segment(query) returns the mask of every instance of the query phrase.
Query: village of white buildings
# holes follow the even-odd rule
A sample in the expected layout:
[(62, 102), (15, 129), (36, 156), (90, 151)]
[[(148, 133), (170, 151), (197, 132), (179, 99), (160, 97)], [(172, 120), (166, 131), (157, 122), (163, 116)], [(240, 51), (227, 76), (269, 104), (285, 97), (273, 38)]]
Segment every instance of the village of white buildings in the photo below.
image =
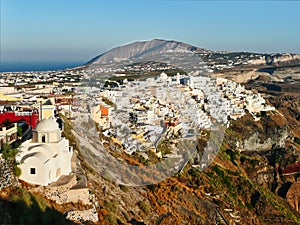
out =
[[(169, 76), (163, 72), (158, 76), (145, 79), (134, 79), (130, 80), (125, 78), (121, 82), (99, 79), (92, 85), (88, 82), (80, 82), (80, 79), (88, 81), (88, 74), (83, 69), (65, 72), (54, 72), (0, 73), (0, 139), (2, 152), (9, 145), (15, 147), (14, 143), (19, 140), (18, 153), (15, 159), (19, 164), (21, 171), (19, 180), (35, 185), (35, 190), (43, 190), (38, 187), (47, 187), (47, 197), (60, 203), (67, 202), (81, 202), (93, 206), (89, 212), (90, 220), (96, 220), (97, 215), (95, 210), (96, 200), (90, 194), (87, 182), (79, 162), (76, 158), (76, 153), (70, 145), (69, 140), (62, 136), (65, 122), (62, 118), (68, 118), (76, 124), (92, 119), (97, 126), (102, 135), (123, 147), (126, 153), (153, 151), (159, 157), (163, 157), (158, 150), (158, 146), (162, 138), (187, 137), (194, 134), (199, 130), (211, 130), (215, 124), (221, 124), (228, 128), (231, 120), (235, 120), (248, 113), (252, 114), (255, 119), (259, 120), (261, 113), (276, 109), (268, 105), (260, 94), (245, 89), (242, 85), (223, 78), (215, 78), (178, 74), (174, 76)], [(80, 175), (84, 179), (77, 179)]]
[(90, 115), (93, 120), (98, 124), (104, 135), (113, 138), (114, 141), (123, 145), (127, 153), (131, 154), (136, 151), (145, 151), (151, 149), (160, 156), (160, 152), (157, 152), (157, 145), (163, 133), (168, 137), (179, 136), (183, 137), (191, 134), (191, 129), (198, 130), (204, 129), (208, 130), (212, 128), (215, 122), (228, 127), (231, 119), (235, 120), (245, 115), (246, 111), (253, 115), (256, 120), (259, 120), (261, 112), (273, 110), (275, 108), (267, 105), (263, 97), (259, 94), (255, 94), (247, 90), (241, 85), (223, 78), (212, 79), (207, 77), (183, 75), (178, 74), (172, 77), (163, 72), (156, 78), (149, 78), (144, 81), (140, 80), (129, 82), (124, 78), (123, 83), (117, 87), (104, 90), (94, 90), (97, 88), (91, 88), (88, 92), (92, 97), (89, 101), (89, 107), (84, 107), (84, 104), (77, 108), (76, 118), (87, 120), (86, 114)]

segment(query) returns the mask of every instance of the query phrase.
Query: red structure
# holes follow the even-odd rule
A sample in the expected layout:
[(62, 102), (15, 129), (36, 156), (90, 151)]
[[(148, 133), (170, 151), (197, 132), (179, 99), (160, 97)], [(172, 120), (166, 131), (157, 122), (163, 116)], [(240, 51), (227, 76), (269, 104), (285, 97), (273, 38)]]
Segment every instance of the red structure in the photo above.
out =
[(33, 110), (35, 111), (24, 111), (6, 112), (0, 113), (0, 123), (4, 122), (5, 120), (9, 120), (9, 121), (14, 123), (17, 122), (24, 121), (34, 129), (38, 123), (39, 121), (39, 114), (37, 110)]
[(290, 165), (285, 168), (282, 172), (283, 175), (289, 175), (293, 174), (300, 173), (300, 163), (298, 162), (295, 163)]
[(176, 118), (169, 118), (165, 120), (164, 120), (163, 124), (164, 122), (164, 126), (174, 127), (178, 125), (179, 124), (179, 120), (176, 116)]

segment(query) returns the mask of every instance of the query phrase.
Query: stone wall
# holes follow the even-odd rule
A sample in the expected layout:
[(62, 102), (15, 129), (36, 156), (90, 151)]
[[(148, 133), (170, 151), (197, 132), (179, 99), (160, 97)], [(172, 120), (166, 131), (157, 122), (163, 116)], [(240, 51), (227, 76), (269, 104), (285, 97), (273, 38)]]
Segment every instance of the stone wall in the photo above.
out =
[(85, 205), (91, 205), (92, 203), (90, 197), (89, 189), (87, 188), (82, 188), (80, 189), (72, 189), (70, 190), (66, 193), (68, 198), (67, 201), (73, 202), (77, 203), (76, 202), (80, 203), (80, 202)]
[(84, 205), (92, 205), (92, 201), (90, 197), (89, 189), (87, 188), (74, 189), (66, 190), (59, 188), (56, 189), (52, 188), (51, 189), (47, 188), (45, 191), (45, 193), (47, 198), (52, 200), (59, 204), (69, 203), (71, 202), (76, 203), (80, 203)]
[(78, 221), (82, 222), (86, 221), (97, 222), (98, 220), (98, 214), (95, 207), (94, 208), (82, 211), (72, 211), (68, 212), (67, 216), (66, 218), (73, 221)]
[(77, 176), (73, 176), (71, 180), (68, 183), (57, 186), (47, 186), (44, 190), (45, 195), (47, 198), (52, 200), (59, 204), (69, 203), (70, 202), (77, 203), (81, 203), (85, 205), (89, 205), (93, 204), (91, 202), (89, 190), (87, 187), (77, 188), (75, 189), (71, 187), (73, 187), (77, 184), (76, 177)]
[(0, 154), (0, 189), (1, 191), (4, 187), (5, 188), (13, 186), (17, 186), (19, 185), (18, 180), (14, 175), (12, 171), (11, 167), (7, 161), (2, 158), (2, 154)]

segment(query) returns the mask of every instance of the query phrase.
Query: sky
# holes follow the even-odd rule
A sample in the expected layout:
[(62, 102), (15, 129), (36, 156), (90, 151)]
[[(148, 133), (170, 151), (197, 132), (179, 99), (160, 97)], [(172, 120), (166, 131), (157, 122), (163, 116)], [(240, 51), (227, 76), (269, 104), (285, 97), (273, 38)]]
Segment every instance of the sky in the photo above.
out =
[(214, 50), (263, 52), (270, 53), (285, 52), (300, 53), (300, 1), (245, 1), (241, 0), (231, 1), (215, 1), (195, 0), (191, 1), (179, 0), (126, 0), (122, 1), (108, 0), (1, 0), (1, 43), (0, 58), (1, 62), (52, 62), (56, 61), (67, 62), (80, 62), (85, 63), (95, 56), (114, 47), (140, 40), (150, 40), (156, 38), (181, 41), (196, 46)]

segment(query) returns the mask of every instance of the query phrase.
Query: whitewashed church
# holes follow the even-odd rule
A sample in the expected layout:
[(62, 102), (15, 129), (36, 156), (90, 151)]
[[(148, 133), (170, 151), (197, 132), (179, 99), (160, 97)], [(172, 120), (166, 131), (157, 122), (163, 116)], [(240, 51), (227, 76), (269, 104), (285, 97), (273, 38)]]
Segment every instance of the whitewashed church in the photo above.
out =
[(45, 186), (53, 182), (58, 180), (62, 175), (68, 175), (71, 171), (71, 160), (73, 152), (73, 148), (69, 144), (68, 140), (61, 136), (61, 130), (60, 130), (57, 122), (53, 118), (49, 118), (41, 121), (33, 131), (33, 135), (32, 140), (25, 141), (20, 147), (20, 153), (16, 156), (16, 161), (20, 163), (21, 175), (19, 179), (32, 184), (42, 185)]

